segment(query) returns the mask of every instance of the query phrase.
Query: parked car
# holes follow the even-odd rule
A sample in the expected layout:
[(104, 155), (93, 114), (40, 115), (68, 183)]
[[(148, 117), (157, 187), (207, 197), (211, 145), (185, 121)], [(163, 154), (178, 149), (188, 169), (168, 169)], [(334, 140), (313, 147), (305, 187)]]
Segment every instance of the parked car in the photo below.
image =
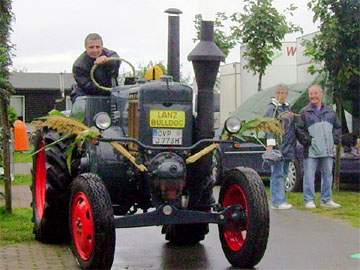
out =
[[(220, 184), (219, 180), (224, 172), (228, 168), (232, 168), (238, 166), (243, 166), (252, 168), (258, 172), (260, 176), (271, 176), (271, 170), (269, 164), (263, 161), (261, 156), (266, 151), (262, 145), (253, 143), (241, 143), (233, 145), (223, 145), (216, 150), (213, 155), (213, 159), (212, 176), (215, 182)], [(296, 151), (296, 159), (290, 163), (288, 174), (285, 184), (285, 188), (287, 192), (298, 192), (302, 191), (303, 183), (303, 147), (298, 143)], [(351, 182), (360, 183), (360, 157), (350, 153), (342, 153), (340, 173), (342, 183), (343, 182)], [(317, 181), (320, 181), (320, 172), (317, 172)]]
[[(270, 176), (271, 172), (269, 164), (264, 162), (261, 156), (265, 151), (265, 147), (257, 143), (241, 142), (234, 145), (223, 145), (213, 153), (213, 159), (212, 176), (217, 183), (222, 174), (229, 168), (236, 166), (245, 166), (253, 168), (262, 176)], [(237, 109), (232, 115), (237, 117), (242, 120), (249, 120), (264, 115), (268, 104), (275, 93), (275, 87), (257, 93), (240, 106)], [(360, 184), (360, 149), (358, 149), (359, 154), (349, 151), (342, 153), (340, 173), (342, 182), (354, 182)], [(289, 170), (285, 185), (287, 191), (302, 191), (303, 167), (303, 147), (298, 143), (296, 151), (296, 159), (290, 163)], [(289, 86), (288, 101), (291, 105), (293, 110), (297, 112), (308, 103), (306, 90), (310, 84), (295, 84)], [(217, 129), (215, 132), (215, 137), (219, 137), (223, 129)], [(318, 172), (317, 179), (320, 179)]]

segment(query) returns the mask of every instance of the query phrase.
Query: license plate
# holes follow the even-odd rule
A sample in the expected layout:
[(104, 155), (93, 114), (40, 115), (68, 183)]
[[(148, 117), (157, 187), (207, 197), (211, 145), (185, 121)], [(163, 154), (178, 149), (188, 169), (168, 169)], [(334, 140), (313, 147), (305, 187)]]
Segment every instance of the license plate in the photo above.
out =
[(185, 112), (183, 111), (167, 110), (150, 110), (150, 127), (155, 128), (184, 128), (185, 126)]
[(182, 143), (182, 129), (153, 129), (153, 134), (152, 138), (153, 144), (160, 145), (181, 145)]

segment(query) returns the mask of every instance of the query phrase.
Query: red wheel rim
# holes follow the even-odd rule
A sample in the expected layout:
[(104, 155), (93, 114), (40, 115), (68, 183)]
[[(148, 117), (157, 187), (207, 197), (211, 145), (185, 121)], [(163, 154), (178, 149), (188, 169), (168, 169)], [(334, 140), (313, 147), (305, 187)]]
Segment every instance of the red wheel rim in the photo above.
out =
[[(238, 230), (239, 226), (238, 222), (233, 221), (224, 228), (223, 234), (229, 248), (233, 251), (237, 251), (241, 250), (245, 243), (248, 224), (246, 224), (246, 230)], [(246, 198), (245, 193), (240, 185), (236, 184), (231, 184), (225, 192), (223, 202), (223, 206), (226, 207), (233, 205), (241, 205), (245, 210), (248, 217), (248, 203)]]
[(42, 219), (44, 212), (46, 197), (46, 184), (47, 180), (46, 167), (46, 154), (45, 150), (46, 149), (42, 149), (44, 146), (45, 145), (43, 141), (41, 141), (38, 148), (42, 150), (37, 154), (36, 165), (35, 189), (35, 194), (36, 202), (35, 200), (37, 217), (40, 219)]
[(81, 192), (77, 192), (72, 200), (71, 211), (71, 215), (72, 231), (74, 243), (77, 251), (82, 260), (86, 261), (90, 259), (94, 250), (95, 244), (95, 229), (92, 208), (90, 202), (87, 197), (85, 193)]

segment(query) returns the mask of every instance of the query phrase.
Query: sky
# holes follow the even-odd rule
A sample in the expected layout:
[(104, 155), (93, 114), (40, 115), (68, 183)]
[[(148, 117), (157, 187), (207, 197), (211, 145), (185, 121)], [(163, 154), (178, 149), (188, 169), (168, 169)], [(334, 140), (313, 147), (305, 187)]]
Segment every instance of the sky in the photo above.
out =
[[(49, 0), (13, 0), (12, 4), (15, 20), (12, 25), (13, 31), (10, 39), (15, 45), (12, 69), (30, 72), (71, 72), (71, 68), (74, 61), (84, 50), (84, 37), (91, 32), (98, 32), (103, 38), (105, 47), (117, 51), (120, 56), (137, 66), (142, 65), (147, 65), (150, 61), (167, 63), (167, 15), (163, 12), (169, 8), (179, 8), (183, 13), (180, 18), (180, 57), (182, 73), (186, 76), (192, 74), (191, 64), (187, 60), (187, 56), (194, 47), (195, 30), (193, 21), (196, 14), (202, 14), (204, 19), (211, 20), (215, 18), (216, 12), (222, 11), (229, 15), (235, 12), (241, 11), (244, 5), (243, 1), (229, 0), (109, 0), (63, 0), (59, 1)], [(292, 3), (298, 7), (291, 21), (301, 26), (305, 34), (316, 31), (317, 27), (312, 21), (312, 12), (308, 9), (304, 0), (274, 0), (274, 6), (280, 11)], [(236, 46), (230, 53), (225, 62), (229, 63), (240, 60), (240, 46)], [(285, 41), (294, 41), (301, 33), (286, 36)]]

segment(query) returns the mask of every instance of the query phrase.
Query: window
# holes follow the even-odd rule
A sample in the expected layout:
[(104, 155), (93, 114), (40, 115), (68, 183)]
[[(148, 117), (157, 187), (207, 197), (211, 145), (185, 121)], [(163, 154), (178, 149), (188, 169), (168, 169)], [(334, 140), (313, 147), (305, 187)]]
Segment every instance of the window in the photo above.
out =
[(25, 97), (23, 96), (12, 95), (10, 98), (10, 106), (14, 107), (18, 115), (18, 117), (22, 117), (24, 122), (26, 120), (25, 117)]

